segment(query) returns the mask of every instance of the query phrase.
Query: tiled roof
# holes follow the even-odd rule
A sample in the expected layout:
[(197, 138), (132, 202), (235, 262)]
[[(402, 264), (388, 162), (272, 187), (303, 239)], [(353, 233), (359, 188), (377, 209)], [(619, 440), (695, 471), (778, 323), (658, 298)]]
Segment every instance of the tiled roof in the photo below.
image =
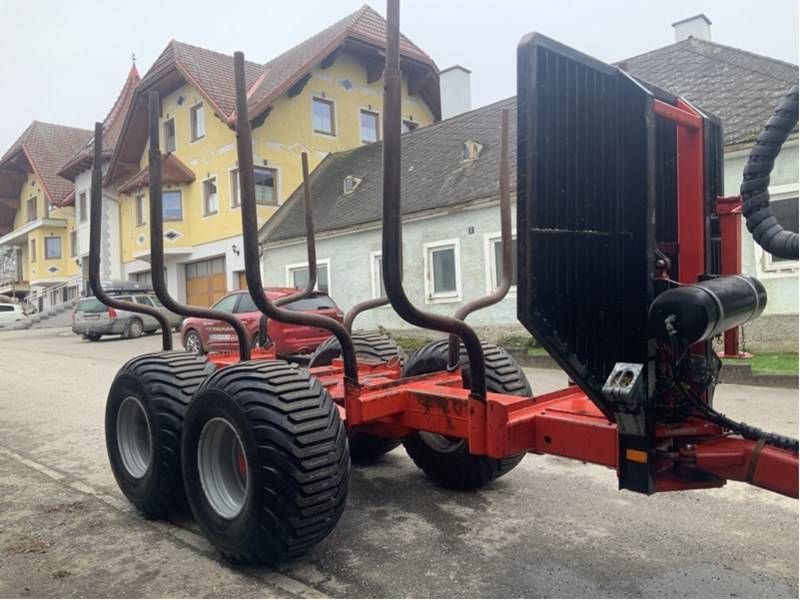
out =
[[(352, 40), (381, 49), (385, 46), (386, 23), (381, 15), (365, 4), (360, 9), (265, 64), (247, 61), (245, 66), (250, 118), (254, 119), (263, 113), (275, 99), (285, 93), (312, 69), (347, 40)], [(172, 40), (143, 77), (138, 86), (132, 109), (128, 111), (122, 131), (127, 146), (129, 130), (145, 128), (146, 114), (141, 96), (148, 90), (155, 88), (162, 82), (176, 83), (176, 76), (194, 85), (220, 118), (231, 124), (235, 121), (235, 94), (232, 56)], [(437, 74), (437, 67), (430, 57), (406, 37), (401, 35), (400, 50), (405, 59), (415, 61)], [(108, 175), (109, 181), (119, 180), (124, 174), (125, 168), (118, 168), (118, 162), (133, 162), (132, 157), (123, 158), (115, 151)], [(430, 84), (432, 92), (424, 97), (433, 103), (432, 110), (438, 116), (438, 80)], [(145, 142), (144, 135), (133, 135), (136, 139), (135, 144), (125, 148), (126, 153), (135, 154)]]
[[(263, 75), (255, 88), (249, 92), (249, 105), (251, 110), (257, 112), (266, 108), (274, 98), (286, 92), (301, 76), (342, 43), (348, 36), (380, 48), (385, 47), (386, 31), (386, 20), (368, 5), (363, 5), (360, 9), (277, 57), (265, 65)], [(408, 57), (435, 67), (433, 59), (401, 33), (400, 44), (401, 55)]]
[[(164, 156), (162, 160), (162, 184), (182, 184), (189, 183), (195, 180), (195, 175), (193, 171), (174, 154), (170, 153)], [(119, 187), (119, 191), (123, 193), (127, 193), (149, 185), (149, 166), (146, 166)]]
[(0, 169), (6, 166), (14, 157), (23, 152), (33, 171), (41, 178), (45, 193), (52, 204), (59, 204), (69, 195), (73, 188), (73, 183), (59, 176), (58, 171), (85, 143), (91, 132), (88, 130), (34, 121), (0, 159)]
[[(134, 95), (135, 90), (140, 80), (140, 76), (136, 66), (132, 65), (124, 85), (111, 109), (103, 122), (103, 156), (110, 156), (120, 136), (124, 119)], [(78, 152), (65, 164), (60, 168), (59, 175), (73, 181), (77, 174), (90, 167), (93, 159), (94, 138), (93, 134)]]
[[(509, 108), (509, 155), (514, 157), (516, 150), (516, 100), (510, 98), (402, 135), (402, 211), (404, 215), (496, 198), (499, 194), (498, 168), (500, 155), (501, 110)], [(317, 232), (341, 230), (380, 221), (382, 213), (382, 143), (378, 142), (348, 151), (328, 155), (312, 174), (311, 183), (313, 214)], [(297, 189), (262, 229), (261, 236), (269, 242), (305, 237), (302, 188)], [(463, 144), (469, 140), (483, 145), (478, 158), (471, 161), (462, 161)], [(344, 194), (343, 183), (348, 174), (362, 179), (352, 194)], [(511, 168), (511, 189), (516, 188), (515, 170)]]
[(788, 89), (798, 82), (798, 66), (775, 59), (755, 54), (739, 49), (690, 37), (680, 42), (616, 63), (635, 76), (684, 97), (697, 106), (722, 119), (726, 145), (744, 143), (754, 140)]

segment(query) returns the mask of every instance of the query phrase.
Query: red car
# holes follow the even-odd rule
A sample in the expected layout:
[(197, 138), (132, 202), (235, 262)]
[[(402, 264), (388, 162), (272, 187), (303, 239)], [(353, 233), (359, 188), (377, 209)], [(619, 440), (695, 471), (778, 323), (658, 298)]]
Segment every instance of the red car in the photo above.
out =
[[(215, 320), (193, 317), (184, 319), (181, 330), (182, 341), (185, 350), (197, 353), (205, 353), (211, 351), (238, 352), (238, 343), (234, 330), (226, 323)], [(305, 326), (293, 325), (269, 320), (267, 326), (268, 335), (275, 345), (276, 354), (281, 355), (303, 354), (312, 352), (331, 335), (327, 330)], [(245, 289), (227, 294), (211, 307), (235, 314), (242, 322), (249, 333), (253, 347), (257, 345), (259, 322), (262, 314), (256, 307), (249, 293)], [(341, 322), (344, 314), (329, 296), (322, 292), (313, 292), (309, 297), (289, 303), (281, 308), (296, 311), (313, 312), (327, 316)], [(272, 301), (297, 291), (292, 288), (267, 288), (264, 293)]]

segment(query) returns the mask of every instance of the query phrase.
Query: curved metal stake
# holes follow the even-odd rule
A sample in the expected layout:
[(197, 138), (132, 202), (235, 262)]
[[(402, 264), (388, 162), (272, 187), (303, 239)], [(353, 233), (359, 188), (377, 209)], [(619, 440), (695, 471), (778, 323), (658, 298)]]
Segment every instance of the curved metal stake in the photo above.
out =
[(244, 56), (242, 52), (235, 52), (234, 57), (235, 84), (236, 90), (236, 119), (237, 147), (239, 162), (244, 255), (245, 259), (245, 273), (249, 291), (257, 308), (269, 318), (282, 322), (325, 329), (329, 331), (339, 340), (344, 363), (345, 383), (354, 386), (358, 386), (358, 368), (353, 343), (346, 329), (338, 321), (322, 315), (287, 310), (275, 306), (264, 293), (259, 264), (257, 209), (255, 199), (255, 190), (251, 126), (249, 121), (244, 68)]
[(229, 324), (235, 330), (238, 340), (240, 361), (250, 360), (251, 352), (247, 329), (235, 315), (216, 309), (186, 305), (178, 302), (169, 294), (164, 276), (163, 214), (162, 209), (162, 171), (159, 132), (160, 101), (158, 91), (150, 91), (148, 95), (149, 143), (149, 167), (150, 238), (152, 283), (156, 296), (167, 309), (182, 316), (197, 317), (223, 321)]
[[(506, 296), (512, 284), (513, 272), (513, 256), (511, 222), (510, 177), (508, 155), (509, 121), (509, 109), (504, 109), (501, 114), (501, 156), (499, 166), (500, 207), (501, 219), (502, 273), (500, 284), (492, 293), (464, 304), (455, 314), (455, 318), (463, 321), (469, 314), (497, 303)], [(450, 335), (449, 346), (449, 368), (455, 368), (459, 363), (459, 351), (458, 338)]]
[(362, 313), (377, 307), (383, 306), (389, 303), (389, 298), (384, 296), (378, 298), (366, 300), (356, 304), (346, 314), (344, 318), (344, 325), (348, 332), (352, 333), (352, 324), (356, 317)]
[(400, 317), (413, 325), (458, 336), (464, 344), (470, 361), (470, 388), (472, 396), (481, 401), (486, 401), (486, 384), (484, 356), (480, 340), (474, 330), (461, 320), (421, 311), (410, 302), (403, 288), (402, 271), (401, 169), (401, 94), (402, 78), (399, 66), (399, 0), (387, 0), (387, 32), (383, 127), (384, 138), (383, 147), (383, 222), (382, 263), (385, 289), (392, 306)]
[[(275, 306), (282, 306), (310, 295), (315, 290), (317, 279), (317, 267), (315, 241), (315, 234), (312, 213), (308, 167), (308, 159), (306, 151), (301, 153), (304, 200), (305, 223), (308, 270), (308, 279), (303, 289), (273, 301)], [(267, 324), (268, 320), (266, 314), (262, 314), (259, 320), (259, 343), (263, 347), (268, 339), (267, 330)]]
[(151, 316), (157, 320), (160, 326), (162, 334), (162, 347), (165, 351), (173, 349), (171, 327), (167, 318), (163, 313), (154, 307), (119, 300), (108, 294), (103, 290), (99, 274), (100, 266), (100, 243), (102, 219), (102, 161), (103, 127), (102, 123), (95, 123), (93, 167), (91, 179), (90, 202), (90, 232), (89, 275), (90, 287), (95, 296), (105, 305), (113, 308)]

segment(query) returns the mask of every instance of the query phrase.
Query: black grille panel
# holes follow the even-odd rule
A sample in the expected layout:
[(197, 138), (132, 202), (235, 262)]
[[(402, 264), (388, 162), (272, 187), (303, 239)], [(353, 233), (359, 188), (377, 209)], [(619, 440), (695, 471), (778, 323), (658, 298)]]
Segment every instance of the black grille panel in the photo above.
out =
[[(519, 255), (518, 318), (594, 401), (604, 408), (600, 387), (616, 362), (648, 363), (653, 353), (645, 329), (647, 311), (652, 298), (656, 164), (655, 124), (651, 95), (622, 72), (536, 34), (521, 43), (518, 58), (518, 251)], [(673, 224), (665, 222), (664, 238), (675, 237)]]

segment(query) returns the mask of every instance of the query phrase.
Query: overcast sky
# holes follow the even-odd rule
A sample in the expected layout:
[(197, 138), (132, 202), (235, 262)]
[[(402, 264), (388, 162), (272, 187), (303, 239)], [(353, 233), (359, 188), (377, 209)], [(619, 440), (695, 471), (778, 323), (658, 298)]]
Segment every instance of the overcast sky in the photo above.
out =
[[(362, 6), (364, 0), (250, 0), (140, 0), (136, 2), (105, 0), (0, 0), (0, 153), (3, 153), (33, 119), (87, 128), (106, 116), (127, 74), (133, 52), (142, 75), (172, 38), (227, 53), (242, 49), (249, 60), (264, 62)], [(526, 32), (538, 31), (609, 63), (673, 43), (672, 22), (703, 12), (712, 20), (712, 40), (797, 64), (798, 51), (798, 0), (675, 0), (667, 1), (599, 0), (404, 0), (401, 4), (401, 30), (436, 60), (440, 69), (458, 63), (472, 69), (473, 107), (515, 94), (515, 46)], [(384, 2), (372, 1), (371, 6), (384, 15)]]

